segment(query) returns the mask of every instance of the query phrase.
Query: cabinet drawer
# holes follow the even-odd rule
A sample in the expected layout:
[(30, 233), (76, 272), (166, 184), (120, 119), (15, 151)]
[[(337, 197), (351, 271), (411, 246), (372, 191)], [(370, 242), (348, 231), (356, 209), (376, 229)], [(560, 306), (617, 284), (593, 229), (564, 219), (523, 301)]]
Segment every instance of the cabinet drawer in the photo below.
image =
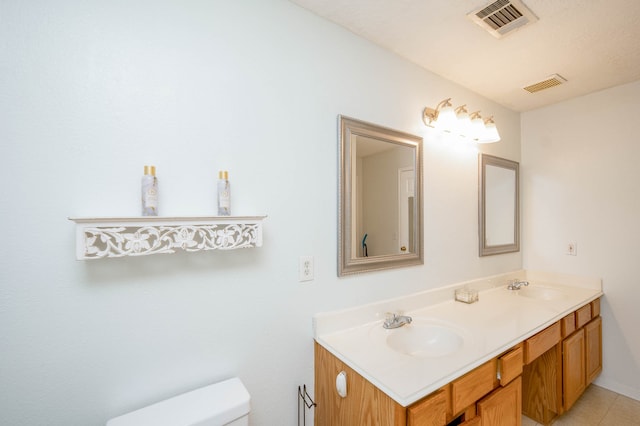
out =
[(576, 327), (579, 328), (583, 327), (586, 324), (590, 321), (592, 317), (591, 304), (587, 304), (581, 308), (576, 311)]
[(420, 401), (410, 406), (407, 411), (407, 425), (410, 426), (433, 425), (442, 425), (446, 424), (446, 394), (443, 388)]
[(562, 336), (563, 338), (568, 336), (572, 334), (576, 329), (576, 325), (575, 314), (573, 311), (572, 313), (566, 316), (561, 320), (561, 324)]
[(524, 343), (524, 363), (528, 364), (560, 342), (561, 338), (561, 331), (560, 320), (549, 327), (528, 339)]
[(503, 355), (498, 360), (498, 370), (500, 385), (505, 386), (514, 379), (522, 374), (523, 368), (523, 351), (521, 346), (518, 347)]
[(591, 302), (591, 310), (592, 308), (591, 317), (594, 318), (595, 318), (600, 315), (600, 299), (597, 299)]
[(493, 359), (454, 381), (451, 383), (452, 401), (451, 400), (453, 414), (455, 415), (487, 394), (492, 391), (497, 384), (496, 373), (496, 360)]

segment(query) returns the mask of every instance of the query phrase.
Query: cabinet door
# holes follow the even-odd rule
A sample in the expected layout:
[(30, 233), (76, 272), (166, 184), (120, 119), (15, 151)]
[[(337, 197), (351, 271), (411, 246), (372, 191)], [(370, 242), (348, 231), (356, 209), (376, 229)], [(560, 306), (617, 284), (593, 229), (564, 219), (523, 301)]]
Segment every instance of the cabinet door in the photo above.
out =
[(446, 397), (445, 390), (440, 390), (409, 407), (407, 411), (407, 426), (444, 426), (446, 423)]
[(563, 348), (562, 360), (563, 366), (563, 403), (565, 411), (570, 409), (586, 388), (585, 342), (585, 336), (584, 329), (579, 329), (576, 333), (564, 340), (562, 344)]
[(481, 419), (481, 426), (521, 426), (522, 415), (521, 410), (522, 406), (521, 389), (522, 379), (518, 377), (505, 387), (497, 389), (488, 396), (477, 403), (478, 414)]
[[(342, 362), (317, 343), (315, 343), (315, 400), (317, 404), (314, 415), (315, 426), (351, 426), (356, 425), (379, 426), (406, 426), (406, 409), (394, 401), (380, 390)], [(336, 392), (336, 375), (344, 370), (347, 375), (347, 395), (344, 399)]]
[(602, 370), (602, 321), (601, 317), (598, 317), (585, 326), (586, 352), (586, 385), (590, 384), (598, 375)]

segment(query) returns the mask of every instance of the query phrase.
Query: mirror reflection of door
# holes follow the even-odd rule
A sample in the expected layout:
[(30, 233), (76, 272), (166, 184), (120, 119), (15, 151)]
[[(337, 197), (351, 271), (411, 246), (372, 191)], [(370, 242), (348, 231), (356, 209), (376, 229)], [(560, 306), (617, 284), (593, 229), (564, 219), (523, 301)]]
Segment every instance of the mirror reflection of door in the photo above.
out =
[(352, 195), (356, 209), (352, 213), (355, 225), (353, 239), (359, 245), (353, 248), (358, 257), (367, 257), (415, 252), (410, 237), (413, 233), (413, 199), (415, 192), (414, 150), (410, 147), (395, 144), (370, 138), (358, 136), (353, 146), (355, 150), (354, 174), (356, 193)]
[(413, 205), (415, 190), (415, 173), (412, 167), (400, 168), (398, 172), (398, 184), (399, 182), (398, 197), (399, 225), (398, 232), (398, 254), (405, 253), (412, 251), (412, 243), (410, 240), (413, 234), (412, 228), (413, 226)]

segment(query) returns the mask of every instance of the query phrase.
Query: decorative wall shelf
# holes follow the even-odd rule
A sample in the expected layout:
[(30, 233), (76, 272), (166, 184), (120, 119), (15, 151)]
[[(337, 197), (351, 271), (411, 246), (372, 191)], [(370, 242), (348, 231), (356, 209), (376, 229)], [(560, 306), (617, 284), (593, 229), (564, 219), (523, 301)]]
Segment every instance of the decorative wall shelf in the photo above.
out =
[(219, 216), (215, 217), (125, 217), (103, 218), (68, 218), (76, 224), (76, 258), (80, 260), (112, 257), (139, 256), (161, 253), (173, 253), (178, 249), (190, 252), (206, 250), (227, 250), (262, 246), (262, 224), (266, 216)]

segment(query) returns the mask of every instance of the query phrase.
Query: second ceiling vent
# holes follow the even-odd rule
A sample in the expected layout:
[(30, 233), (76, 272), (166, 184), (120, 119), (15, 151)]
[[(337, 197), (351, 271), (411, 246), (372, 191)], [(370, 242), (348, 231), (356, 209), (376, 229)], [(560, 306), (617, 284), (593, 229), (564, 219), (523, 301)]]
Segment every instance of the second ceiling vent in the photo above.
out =
[(521, 27), (537, 21), (538, 19), (531, 10), (527, 8), (521, 0), (498, 0), (486, 6), (466, 15), (474, 22), (485, 29), (496, 38), (500, 38)]

